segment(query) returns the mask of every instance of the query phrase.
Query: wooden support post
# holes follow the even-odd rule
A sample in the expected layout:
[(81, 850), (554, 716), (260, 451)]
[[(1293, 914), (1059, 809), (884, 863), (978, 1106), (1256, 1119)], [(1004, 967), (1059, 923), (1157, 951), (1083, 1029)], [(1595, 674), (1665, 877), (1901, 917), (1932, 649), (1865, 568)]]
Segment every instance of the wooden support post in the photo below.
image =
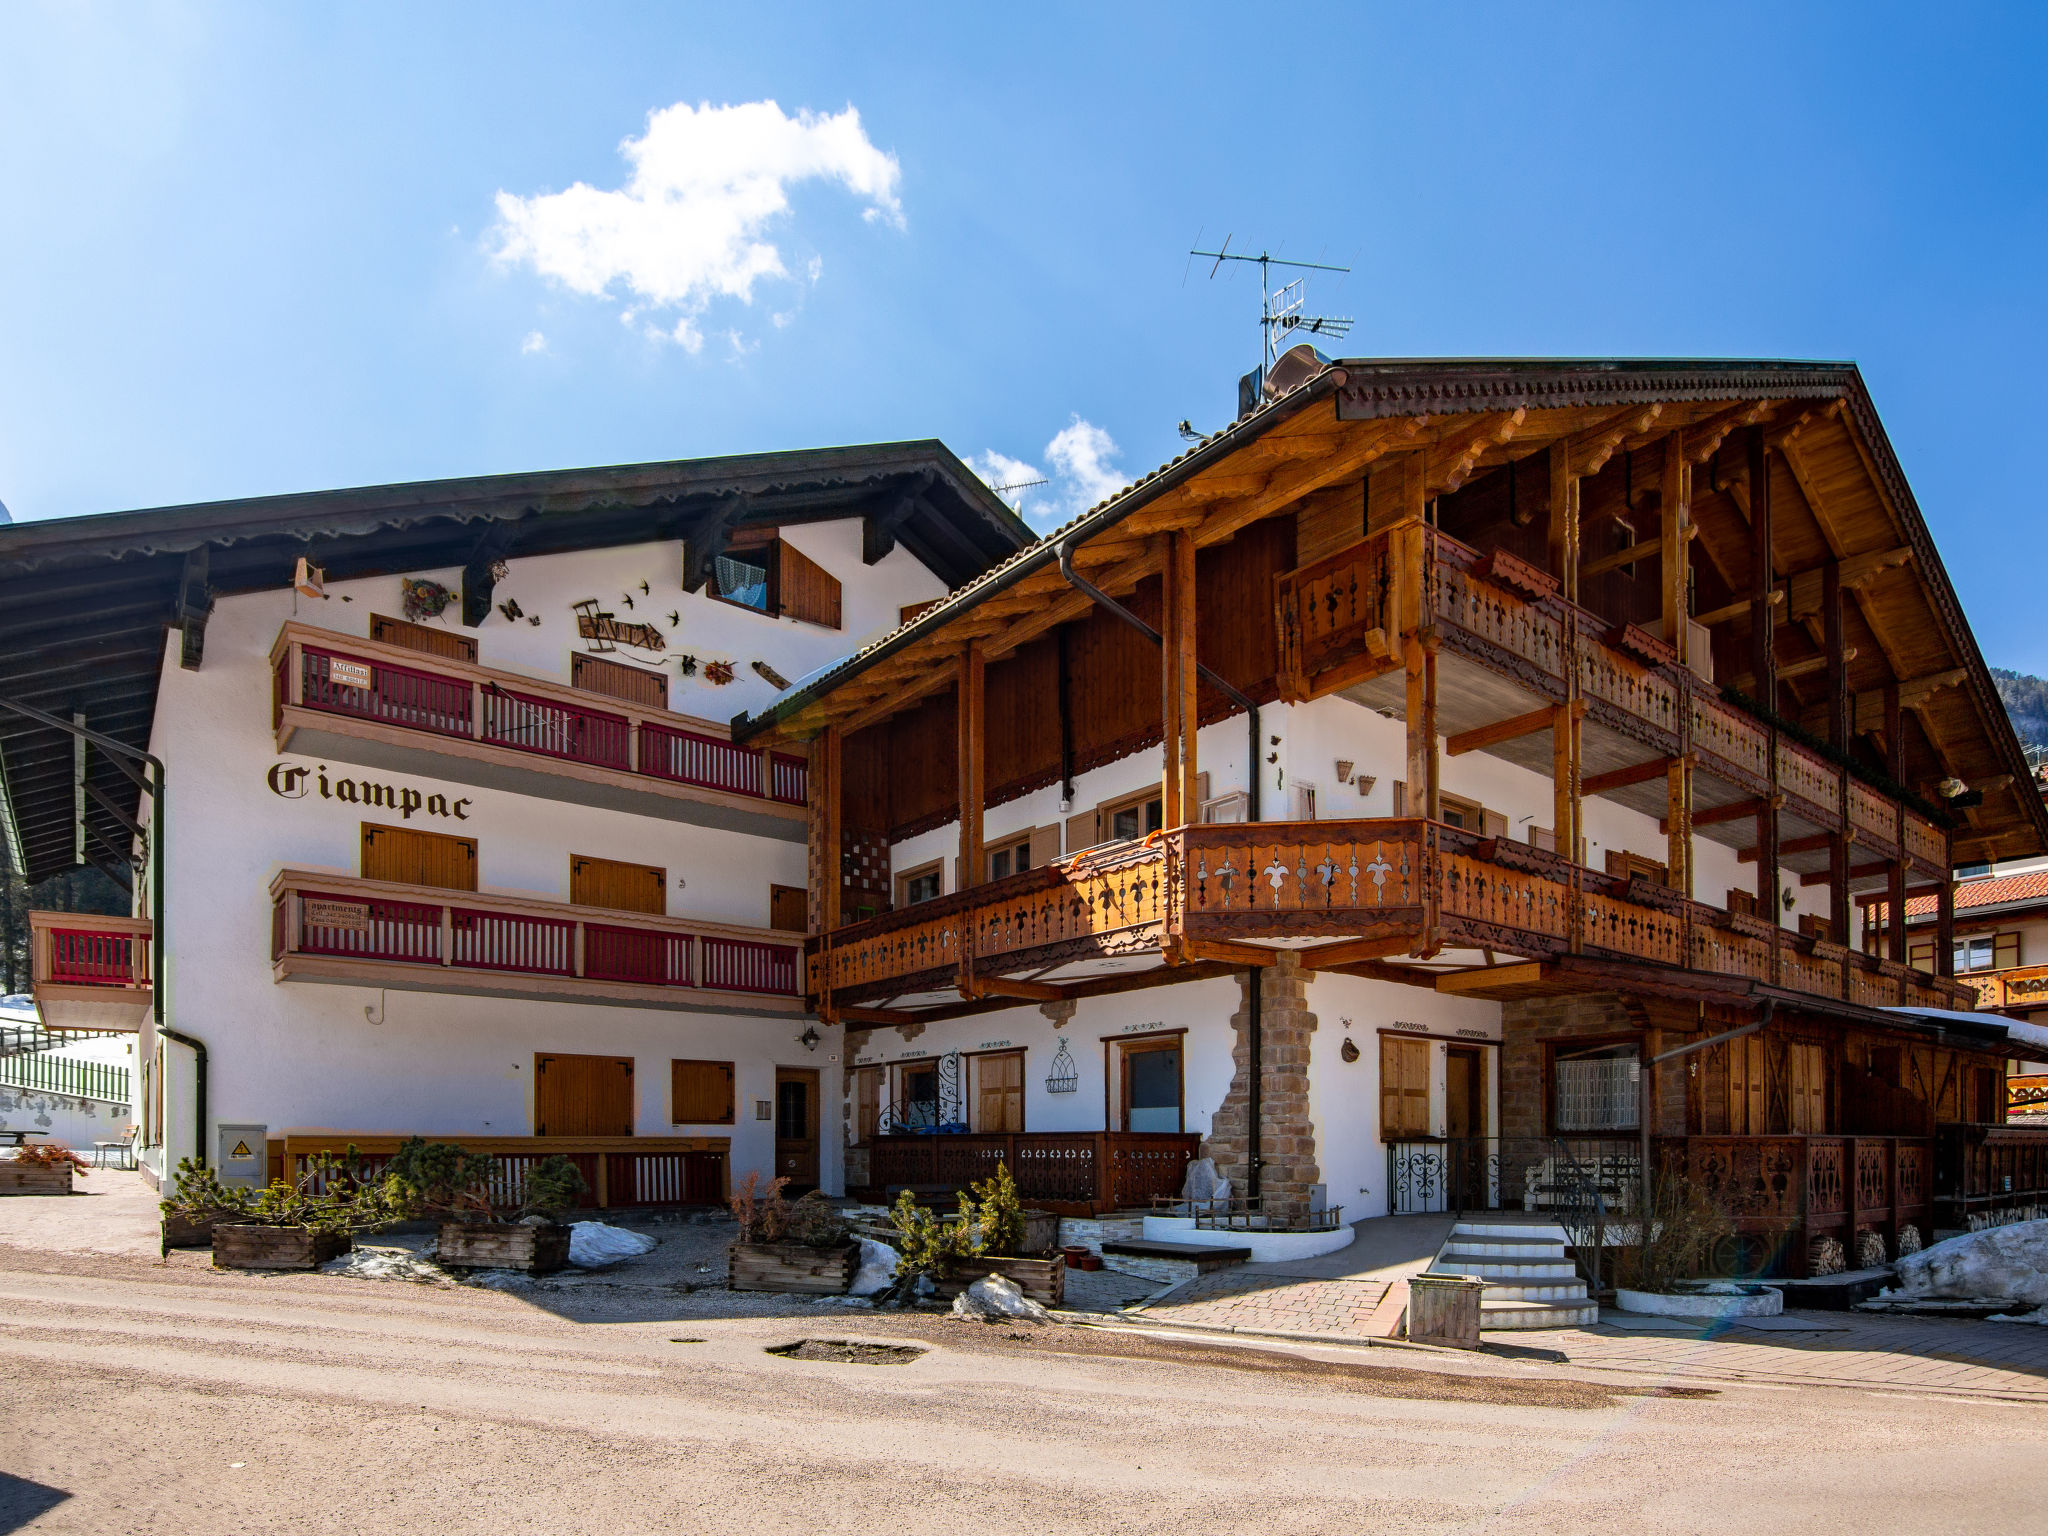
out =
[(1550, 502), (1548, 532), (1548, 549), (1551, 572), (1559, 579), (1561, 595), (1568, 601), (1577, 601), (1580, 548), (1579, 507), (1579, 480), (1572, 472), (1570, 460), (1570, 441), (1567, 437), (1554, 443), (1549, 450), (1550, 478)]
[(1945, 865), (1946, 872), (1937, 892), (1937, 923), (1934, 962), (1936, 975), (1945, 978), (1954, 976), (1955, 906), (1953, 868)]
[(1772, 922), (1774, 929), (1781, 925), (1782, 913), (1779, 902), (1780, 869), (1778, 796), (1774, 793), (1763, 798), (1757, 810), (1757, 869), (1756, 898), (1759, 916)]
[(970, 641), (959, 655), (957, 692), (958, 774), (960, 801), (960, 885), (963, 890), (984, 883), (981, 867), (982, 827), (985, 793), (985, 719), (984, 712), (985, 658), (978, 641)]
[[(1843, 615), (1843, 599), (1839, 563), (1830, 559), (1822, 570), (1822, 610), (1828, 689), (1829, 745), (1845, 759), (1849, 750), (1851, 697), (1847, 686)], [(1831, 937), (1839, 944), (1850, 945), (1850, 840), (1848, 834), (1848, 794), (1846, 769), (1837, 769), (1835, 807), (1843, 829), (1829, 836), (1829, 877)]]
[(1691, 465), (1686, 455), (1683, 428), (1667, 435), (1661, 490), (1661, 612), (1664, 638), (1682, 664), (1688, 663), (1688, 613)]
[(842, 736), (839, 726), (827, 726), (815, 740), (811, 768), (811, 791), (818, 803), (816, 846), (812, 852), (817, 898), (816, 910), (811, 914), (815, 933), (829, 933), (840, 924), (843, 881), (842, 821), (843, 811), (841, 774)]
[(1752, 674), (1757, 701), (1772, 714), (1777, 711), (1777, 681), (1774, 642), (1775, 608), (1770, 597), (1775, 585), (1772, 543), (1772, 526), (1768, 448), (1761, 431), (1751, 432), (1748, 453), (1751, 549), (1751, 610)]
[(1667, 846), (1668, 884), (1688, 899), (1693, 895), (1692, 820), (1694, 760), (1691, 755), (1682, 753), (1672, 759), (1667, 772)]
[(1908, 956), (1908, 945), (1906, 923), (1906, 863), (1902, 857), (1891, 861), (1887, 865), (1886, 922), (1888, 941), (1883, 950), (1894, 962), (1906, 963)]
[(1163, 572), (1163, 624), (1162, 637), (1163, 735), (1162, 824), (1171, 829), (1199, 819), (1196, 736), (1198, 724), (1196, 649), (1195, 542), (1187, 529), (1174, 532)]
[(1434, 645), (1430, 637), (1412, 633), (1403, 640), (1406, 675), (1406, 773), (1410, 799), (1409, 814), (1418, 814), (1433, 820), (1440, 815), (1436, 724), (1435, 669)]

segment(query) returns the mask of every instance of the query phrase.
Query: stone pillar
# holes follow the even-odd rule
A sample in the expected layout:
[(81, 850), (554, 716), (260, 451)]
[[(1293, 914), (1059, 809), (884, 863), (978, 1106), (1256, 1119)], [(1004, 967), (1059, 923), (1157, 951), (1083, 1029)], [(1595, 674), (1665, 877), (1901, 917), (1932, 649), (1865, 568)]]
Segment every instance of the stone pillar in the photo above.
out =
[[(1279, 951), (1275, 964), (1261, 969), (1261, 1186), (1267, 1212), (1297, 1214), (1308, 1210), (1310, 1187), (1323, 1179), (1315, 1158), (1315, 1133), (1310, 1115), (1309, 1078), (1311, 1038), (1318, 1021), (1305, 1005), (1308, 977), (1293, 952)], [(1239, 973), (1240, 1003), (1233, 1017), (1233, 1078), (1202, 1149), (1240, 1195), (1248, 1188), (1249, 1030), (1249, 973)]]

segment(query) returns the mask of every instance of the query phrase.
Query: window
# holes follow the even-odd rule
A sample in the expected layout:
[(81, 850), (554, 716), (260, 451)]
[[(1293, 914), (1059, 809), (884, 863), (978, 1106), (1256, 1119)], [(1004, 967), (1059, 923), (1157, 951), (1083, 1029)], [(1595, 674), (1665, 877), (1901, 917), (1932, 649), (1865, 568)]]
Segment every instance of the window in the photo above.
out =
[(1988, 878), (1993, 874), (1993, 865), (1988, 862), (1969, 863), (1955, 866), (1954, 877), (1957, 882)]
[(361, 828), (361, 871), (364, 879), (474, 892), (477, 888), (477, 845), (475, 840), (405, 828), (364, 823)]
[(438, 628), (374, 614), (370, 618), (369, 638), (374, 641), (451, 659), (474, 663), (479, 658), (476, 639)]
[(1123, 1059), (1122, 1084), (1123, 1130), (1134, 1132), (1180, 1132), (1183, 1128), (1182, 1036), (1119, 1043)]
[(1012, 874), (1025, 872), (1032, 867), (1030, 838), (1026, 837), (987, 852), (987, 877), (991, 880), (1002, 879)]
[(938, 1074), (936, 1062), (927, 1061), (898, 1067), (899, 1092), (892, 1114), (895, 1129), (910, 1131), (932, 1130), (937, 1126), (939, 1111)]
[(1619, 849), (1608, 849), (1605, 855), (1605, 872), (1611, 877), (1627, 880), (1639, 876), (1649, 883), (1668, 885), (1668, 867), (1665, 863)]
[(665, 914), (666, 874), (663, 868), (571, 854), (570, 873), (570, 900), (572, 904), (661, 915)]
[(937, 898), (942, 892), (942, 861), (935, 860), (928, 864), (899, 873), (896, 879), (898, 908)]
[(1566, 1134), (1638, 1129), (1639, 1123), (1639, 1049), (1634, 1043), (1560, 1053), (1553, 1060), (1555, 1130)]
[(1024, 1130), (1023, 1093), (1024, 1051), (1012, 1051), (971, 1057), (975, 1088), (973, 1128), (977, 1133), (1015, 1133)]
[(1291, 783), (1292, 819), (1298, 821), (1313, 821), (1317, 819), (1318, 798), (1317, 787), (1307, 781), (1296, 780)]
[(1915, 969), (1931, 973), (1933, 969), (1935, 942), (1931, 939), (1917, 941), (1908, 940), (1908, 964)]
[(735, 1119), (734, 1065), (730, 1062), (697, 1060), (672, 1060), (672, 1123), (679, 1125), (708, 1124), (733, 1124)]
[(623, 664), (583, 653), (572, 653), (570, 674), (572, 687), (645, 706), (665, 710), (668, 703), (668, 680), (665, 674)]
[(1956, 940), (1953, 952), (1955, 973), (2010, 969), (2020, 964), (2020, 936), (2017, 931), (1997, 934), (1978, 934), (1961, 937)]
[(1430, 1135), (1430, 1076), (1432, 1048), (1428, 1041), (1381, 1036), (1380, 1103), (1381, 1136), (1386, 1141)]
[(808, 931), (808, 894), (806, 888), (770, 884), (770, 927), (779, 931), (804, 932)]
[(1147, 792), (1102, 806), (1098, 812), (1098, 830), (1103, 841), (1127, 841), (1139, 839), (1162, 828), (1163, 802), (1159, 792)]
[(787, 617), (837, 630), (842, 625), (842, 590), (840, 581), (783, 540), (770, 537), (748, 540), (743, 537), (714, 559), (705, 590), (714, 598), (773, 616)]

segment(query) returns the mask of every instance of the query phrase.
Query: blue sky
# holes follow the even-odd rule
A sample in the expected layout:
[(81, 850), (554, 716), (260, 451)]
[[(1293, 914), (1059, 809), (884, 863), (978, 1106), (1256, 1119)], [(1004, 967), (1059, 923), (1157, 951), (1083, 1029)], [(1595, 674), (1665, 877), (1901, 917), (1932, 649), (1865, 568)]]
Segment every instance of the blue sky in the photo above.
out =
[(15, 5), (0, 9), (0, 497), (22, 518), (441, 476), (936, 435), (984, 465), (997, 453), (1052, 477), (1024, 506), (1041, 523), (1178, 451), (1177, 421), (1219, 426), (1257, 349), (1255, 281), (1186, 261), (1196, 236), (1354, 266), (1312, 290), (1314, 304), (1358, 319), (1344, 352), (1365, 355), (1758, 355), (1855, 359), (1863, 367), (1991, 662), (2048, 674), (2035, 592), (2048, 541), (2038, 506), (2048, 12), (2039, 7), (1762, 6), (1024, 7), (1019, 8)]

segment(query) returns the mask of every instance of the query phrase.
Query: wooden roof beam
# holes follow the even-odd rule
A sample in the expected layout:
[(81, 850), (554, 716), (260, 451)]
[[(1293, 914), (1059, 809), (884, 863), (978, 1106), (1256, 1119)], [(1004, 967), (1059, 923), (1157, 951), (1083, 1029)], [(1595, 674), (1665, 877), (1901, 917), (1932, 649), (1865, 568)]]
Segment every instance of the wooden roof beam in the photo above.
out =
[(1484, 455), (1509, 443), (1527, 419), (1527, 408), (1518, 408), (1511, 412), (1492, 413), (1475, 423), (1460, 429), (1425, 449), (1424, 494), (1428, 497), (1455, 491), (1463, 485)]
[(1686, 457), (1695, 465), (1707, 464), (1730, 433), (1770, 419), (1782, 406), (1782, 402), (1770, 401), (1740, 403), (1688, 427), (1686, 433)]
[(1660, 416), (1664, 407), (1660, 402), (1646, 405), (1632, 406), (1608, 416), (1594, 426), (1571, 437), (1568, 453), (1571, 473), (1580, 478), (1598, 474), (1627, 437), (1645, 432)]

